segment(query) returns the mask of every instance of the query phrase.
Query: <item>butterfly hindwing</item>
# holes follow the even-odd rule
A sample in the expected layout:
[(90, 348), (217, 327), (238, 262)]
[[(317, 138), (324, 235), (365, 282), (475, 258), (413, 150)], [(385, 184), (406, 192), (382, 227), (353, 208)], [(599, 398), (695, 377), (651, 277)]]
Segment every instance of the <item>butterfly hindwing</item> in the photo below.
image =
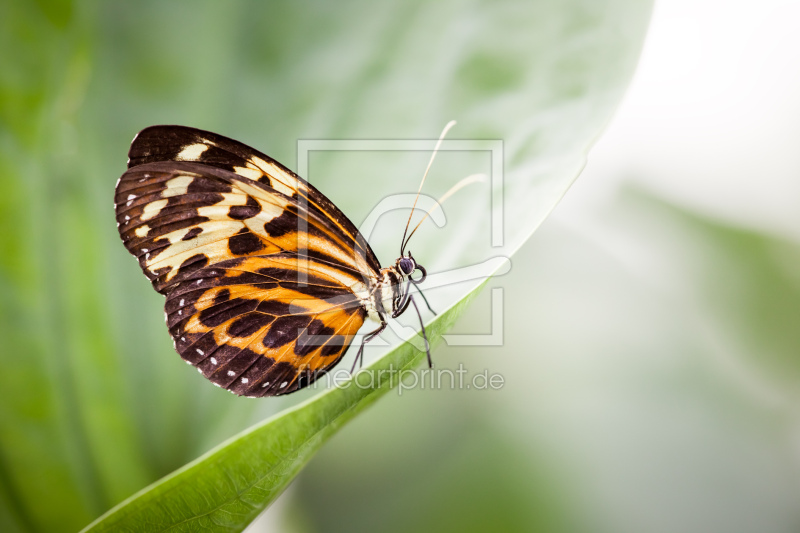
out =
[(309, 384), (327, 371), (340, 360), (366, 316), (358, 297), (331, 275), (326, 265), (312, 262), (301, 271), (298, 262), (306, 262), (294, 254), (277, 254), (228, 260), (197, 270), (176, 285), (166, 300), (167, 323), (178, 353), (214, 383), (239, 395), (268, 396), (289, 393)]

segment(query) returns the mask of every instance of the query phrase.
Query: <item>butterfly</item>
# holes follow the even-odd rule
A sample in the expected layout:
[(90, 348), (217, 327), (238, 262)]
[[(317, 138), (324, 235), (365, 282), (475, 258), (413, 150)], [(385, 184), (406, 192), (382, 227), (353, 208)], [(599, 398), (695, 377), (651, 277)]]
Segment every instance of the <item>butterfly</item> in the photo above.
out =
[(274, 159), (228, 137), (189, 127), (164, 125), (148, 127), (136, 135), (129, 150), (128, 168), (116, 184), (115, 199), (117, 226), (123, 242), (157, 292), (165, 295), (165, 319), (177, 353), (211, 382), (238, 395), (253, 397), (284, 395), (302, 389), (332, 369), (340, 361), (367, 318), (380, 324), (364, 336), (355, 361), (362, 361), (364, 345), (385, 330), (388, 316), (395, 318), (412, 306), (417, 310), (430, 366), (430, 353), (421, 314), (410, 289), (426, 280), (427, 272), (406, 249), (408, 224), (401, 243), (400, 256), (392, 266), (382, 267), (357, 227), (319, 190)]

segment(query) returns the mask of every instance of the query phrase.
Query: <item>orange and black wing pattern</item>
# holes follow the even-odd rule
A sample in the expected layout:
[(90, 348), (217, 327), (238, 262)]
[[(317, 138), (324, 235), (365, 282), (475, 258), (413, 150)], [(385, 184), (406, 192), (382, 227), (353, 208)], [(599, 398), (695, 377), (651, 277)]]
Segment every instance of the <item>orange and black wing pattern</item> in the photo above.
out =
[[(252, 396), (268, 396), (289, 393), (308, 385), (338, 363), (364, 321), (365, 315), (357, 296), (337, 279), (327, 274), (325, 268), (318, 269), (293, 254), (281, 253), (228, 260), (194, 271), (169, 292), (166, 303), (167, 324), (176, 349), (183, 359), (194, 365), (210, 381), (239, 395)], [(305, 269), (301, 274), (299, 261)]]
[(304, 387), (332, 368), (341, 358), (367, 315), (363, 304), (379, 268), (373, 252), (352, 223), (323, 194), (273, 160), (237, 142), (209, 132), (175, 126), (158, 126), (146, 129), (135, 138), (130, 150), (129, 168), (116, 186), (115, 205), (119, 231), (126, 248), (134, 255), (156, 290), (166, 296), (167, 324), (178, 353), (214, 383), (242, 396), (267, 396), (285, 394)]

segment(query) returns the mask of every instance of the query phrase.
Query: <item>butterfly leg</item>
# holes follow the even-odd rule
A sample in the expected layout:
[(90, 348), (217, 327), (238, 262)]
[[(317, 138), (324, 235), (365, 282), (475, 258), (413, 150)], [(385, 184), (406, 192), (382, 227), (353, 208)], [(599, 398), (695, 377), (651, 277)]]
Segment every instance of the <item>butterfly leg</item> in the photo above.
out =
[(355, 369), (356, 364), (360, 362), (359, 369), (363, 363), (363, 353), (366, 343), (370, 341), (384, 331), (387, 326), (386, 322), (382, 320), (381, 325), (375, 330), (371, 332), (364, 336), (362, 342), (352, 366), (350, 373), (352, 375)]
[(425, 347), (429, 368), (433, 368), (431, 356), (430, 351), (430, 346), (427, 338), (423, 321), (418, 307), (412, 295), (409, 299), (411, 303), (414, 307), (417, 313), (420, 322), (422, 335), (425, 343)]
[(422, 290), (415, 284), (414, 286), (420, 294), (429, 310), (433, 315), (438, 316), (438, 312), (437, 314), (431, 307), (429, 303)]

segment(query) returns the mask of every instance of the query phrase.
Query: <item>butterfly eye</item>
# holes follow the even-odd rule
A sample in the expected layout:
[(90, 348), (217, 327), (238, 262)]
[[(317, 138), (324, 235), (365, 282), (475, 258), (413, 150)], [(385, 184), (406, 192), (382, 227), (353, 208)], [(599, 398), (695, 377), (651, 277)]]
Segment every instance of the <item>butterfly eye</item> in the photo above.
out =
[(415, 270), (416, 266), (414, 261), (410, 258), (404, 257), (399, 260), (399, 265), (400, 269), (404, 275), (410, 275)]

